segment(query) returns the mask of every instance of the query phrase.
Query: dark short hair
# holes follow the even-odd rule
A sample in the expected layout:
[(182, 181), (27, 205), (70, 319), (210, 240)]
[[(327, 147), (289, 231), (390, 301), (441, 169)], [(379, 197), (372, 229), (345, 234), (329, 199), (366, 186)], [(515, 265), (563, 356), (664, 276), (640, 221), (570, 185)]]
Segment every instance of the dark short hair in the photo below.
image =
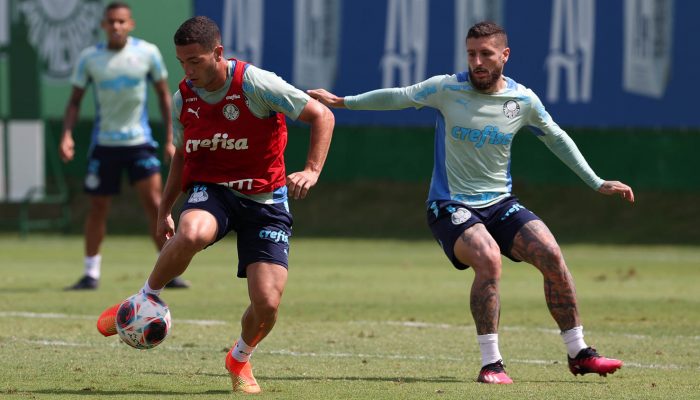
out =
[(117, 9), (123, 8), (127, 9), (131, 12), (131, 7), (126, 3), (122, 1), (115, 1), (108, 3), (104, 10), (105, 14), (110, 11)]
[(183, 22), (174, 35), (174, 45), (181, 46), (192, 44), (199, 44), (207, 50), (212, 50), (221, 43), (221, 36), (219, 28), (213, 20), (205, 16), (195, 16)]
[(502, 38), (505, 47), (509, 46), (508, 45), (508, 41), (506, 31), (502, 27), (495, 23), (491, 21), (483, 21), (474, 25), (469, 29), (467, 34), (466, 39), (473, 38), (478, 38), (494, 36), (498, 36)]

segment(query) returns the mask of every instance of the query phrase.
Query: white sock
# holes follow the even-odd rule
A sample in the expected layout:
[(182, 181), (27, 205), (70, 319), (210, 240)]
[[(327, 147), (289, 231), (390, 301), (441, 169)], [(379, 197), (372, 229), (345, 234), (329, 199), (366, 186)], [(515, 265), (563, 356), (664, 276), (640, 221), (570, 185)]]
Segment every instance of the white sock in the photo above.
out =
[(566, 346), (569, 357), (573, 358), (583, 349), (588, 347), (585, 342), (583, 338), (583, 326), (578, 326), (573, 328), (566, 331), (561, 332), (561, 336)]
[(240, 362), (247, 362), (250, 358), (256, 347), (252, 347), (246, 344), (242, 338), (243, 337), (239, 337), (235, 347), (231, 351), (232, 357)]
[(477, 339), (479, 344), (482, 360), (482, 367), (486, 365), (494, 363), (502, 359), (499, 349), (498, 344), (498, 333), (493, 334), (477, 335)]
[(99, 279), (101, 272), (101, 256), (102, 255), (98, 254), (94, 256), (86, 256), (84, 260), (84, 275), (89, 276), (95, 279)]
[(149, 294), (153, 294), (159, 297), (162, 290), (162, 288), (157, 290), (151, 288), (148, 282), (148, 279), (147, 279), (142, 289), (140, 290), (144, 293)]

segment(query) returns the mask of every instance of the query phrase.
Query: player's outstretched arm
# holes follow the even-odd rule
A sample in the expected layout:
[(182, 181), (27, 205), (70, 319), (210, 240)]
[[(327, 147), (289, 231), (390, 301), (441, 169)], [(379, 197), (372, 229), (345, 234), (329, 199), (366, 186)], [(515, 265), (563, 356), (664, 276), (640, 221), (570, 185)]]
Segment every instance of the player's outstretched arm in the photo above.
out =
[(287, 184), (290, 198), (301, 199), (305, 198), (310, 188), (316, 184), (326, 159), (330, 144), (335, 121), (333, 113), (325, 106), (316, 100), (310, 99), (301, 113), (298, 119), (311, 125), (310, 143), (304, 170), (298, 172), (292, 173), (287, 176)]
[(332, 93), (331, 93), (324, 89), (313, 89), (311, 90), (307, 90), (307, 94), (320, 102), (324, 105), (331, 108), (346, 108), (344, 101), (344, 97), (339, 97)]
[(632, 203), (634, 202), (634, 195), (633, 191), (631, 187), (621, 182), (617, 181), (605, 181), (598, 190), (598, 192), (608, 195), (620, 195), (624, 199)]

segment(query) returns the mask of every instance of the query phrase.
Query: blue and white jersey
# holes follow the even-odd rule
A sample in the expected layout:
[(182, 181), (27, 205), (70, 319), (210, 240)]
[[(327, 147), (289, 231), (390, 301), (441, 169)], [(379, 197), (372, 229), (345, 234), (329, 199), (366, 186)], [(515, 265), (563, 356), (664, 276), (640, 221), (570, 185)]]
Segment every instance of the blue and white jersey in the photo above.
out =
[(529, 89), (506, 77), (506, 88), (496, 93), (486, 94), (476, 91), (469, 81), (467, 71), (454, 75), (435, 76), (411, 86), (400, 88), (381, 89), (345, 98), (345, 107), (355, 110), (395, 110), (411, 107), (420, 108), (425, 106), (437, 109), (438, 115), (435, 129), (434, 164), (428, 202), (439, 200), (456, 200), (477, 208), (489, 206), (510, 195), (512, 187), (511, 168), (511, 148), (514, 136), (522, 127), (529, 127), (546, 146), (593, 189), (597, 190), (604, 182), (591, 169), (572, 140), (552, 119), (537, 96)]
[(74, 69), (71, 82), (74, 86), (85, 89), (90, 83), (94, 84), (94, 90), (96, 106), (96, 118), (91, 139), (91, 148), (95, 145), (108, 146), (131, 146), (154, 142), (148, 121), (147, 108), (148, 82), (157, 82), (167, 78), (167, 71), (158, 48), (152, 44), (130, 36), (124, 48), (117, 50), (110, 50), (104, 42), (83, 50)]

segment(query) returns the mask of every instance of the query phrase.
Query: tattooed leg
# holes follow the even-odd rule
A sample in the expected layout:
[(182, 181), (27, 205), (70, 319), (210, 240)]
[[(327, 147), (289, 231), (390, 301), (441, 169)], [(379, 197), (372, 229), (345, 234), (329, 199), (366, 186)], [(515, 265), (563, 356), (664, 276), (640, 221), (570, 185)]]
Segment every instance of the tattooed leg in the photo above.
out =
[(464, 231), (455, 244), (455, 254), (460, 262), (471, 266), (475, 274), (470, 296), (470, 308), (476, 327), (478, 335), (497, 333), (500, 315), (499, 283), (501, 274), (501, 262), (500, 249), (483, 224), (476, 224)]
[(551, 314), (562, 331), (570, 329), (581, 324), (578, 312), (574, 282), (559, 247), (550, 231), (542, 221), (537, 220), (526, 223), (516, 234), (510, 253), (516, 258), (527, 262), (535, 266), (543, 274), (545, 299)]

